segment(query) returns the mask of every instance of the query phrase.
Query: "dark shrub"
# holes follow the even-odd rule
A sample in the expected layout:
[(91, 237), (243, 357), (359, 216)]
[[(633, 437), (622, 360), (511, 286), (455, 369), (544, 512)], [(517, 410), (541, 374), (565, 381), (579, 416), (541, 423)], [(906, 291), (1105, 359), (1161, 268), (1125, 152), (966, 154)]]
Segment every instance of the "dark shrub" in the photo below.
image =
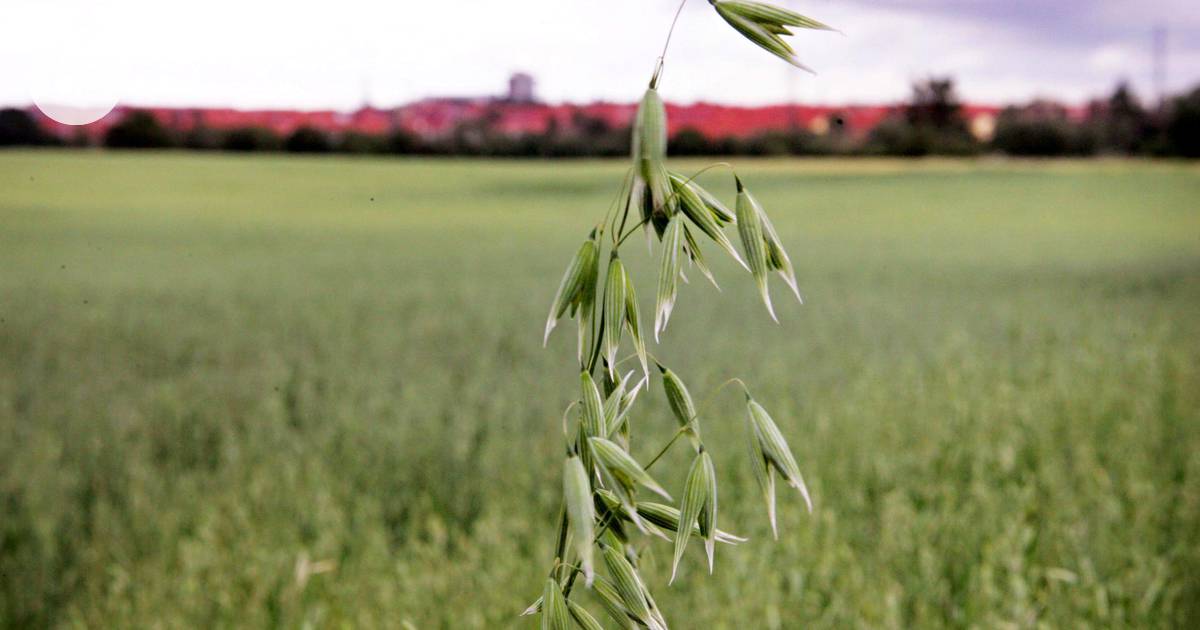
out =
[(210, 127), (198, 125), (186, 133), (183, 140), (183, 147), (194, 150), (216, 150), (222, 148), (224, 141), (223, 134), (219, 131)]
[(301, 126), (291, 133), (284, 142), (284, 149), (289, 152), (302, 153), (326, 153), (332, 150), (332, 143), (325, 133), (313, 127)]
[(1174, 155), (1192, 158), (1200, 158), (1200, 86), (1188, 94), (1173, 100), (1165, 129), (1167, 151)]
[(41, 130), (32, 116), (24, 110), (12, 108), (0, 110), (0, 146), (7, 146), (22, 145), (29, 146), (45, 144), (48, 138)]
[(668, 152), (673, 155), (686, 156), (712, 155), (714, 147), (710, 139), (699, 130), (693, 127), (686, 127), (681, 129), (669, 139)]
[(229, 131), (224, 138), (223, 148), (228, 151), (246, 152), (259, 151), (271, 151), (280, 150), (282, 143), (280, 137), (274, 132), (269, 129), (258, 127), (245, 127)]
[(151, 113), (143, 111), (133, 111), (126, 115), (123, 119), (108, 130), (105, 136), (104, 145), (111, 148), (165, 148), (175, 145), (170, 133)]
[(346, 132), (336, 144), (335, 150), (343, 153), (360, 154), (378, 154), (388, 152), (388, 140), (385, 136), (365, 134), (358, 132)]
[(997, 126), (993, 142), (993, 148), (1010, 155), (1019, 156), (1061, 156), (1071, 152), (1071, 130), (1065, 122), (1053, 120), (1024, 120), (1017, 118), (1005, 121), (1003, 117)]
[(1089, 123), (1093, 125), (1100, 150), (1108, 153), (1131, 154), (1140, 152), (1146, 149), (1148, 139), (1154, 134), (1153, 123), (1149, 115), (1142, 107), (1136, 96), (1127, 84), (1121, 83), (1106, 101), (1092, 103), (1089, 114)]
[(420, 138), (416, 134), (404, 129), (396, 129), (387, 139), (386, 143), (388, 152), (399, 154), (412, 154), (419, 153), (422, 145)]
[(866, 148), (868, 153), (908, 156), (920, 156), (933, 154), (966, 155), (976, 153), (979, 149), (978, 141), (969, 133), (952, 79), (931, 79), (914, 84), (911, 102), (905, 106), (900, 116), (894, 116), (878, 125), (869, 135)]

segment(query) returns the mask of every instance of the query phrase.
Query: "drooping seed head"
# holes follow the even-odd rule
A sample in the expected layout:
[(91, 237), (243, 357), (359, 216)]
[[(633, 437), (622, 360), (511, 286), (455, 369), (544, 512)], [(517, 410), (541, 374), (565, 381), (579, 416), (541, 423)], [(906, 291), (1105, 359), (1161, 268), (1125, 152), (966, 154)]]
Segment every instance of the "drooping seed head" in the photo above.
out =
[(747, 448), (750, 466), (766, 504), (769, 522), (771, 526), (773, 536), (777, 541), (778, 537), (777, 529), (774, 473), (772, 467), (763, 453), (759, 436), (753, 421), (749, 421), (746, 436)]
[[(659, 503), (644, 501), (637, 501), (637, 511), (644, 521), (673, 533), (678, 531), (680, 518), (680, 510), (672, 506)], [(715, 540), (720, 543), (734, 545), (747, 541), (747, 539), (716, 528), (715, 533)], [(698, 523), (692, 529), (691, 536), (699, 538), (704, 538)]]
[(768, 268), (766, 246), (758, 203), (738, 178), (738, 193), (736, 207), (738, 230), (746, 260), (757, 284), (761, 297), (773, 320), (778, 321), (772, 306), (767, 283)]
[(690, 229), (685, 224), (684, 229), (685, 252), (691, 262), (693, 262), (709, 282), (720, 292), (720, 287), (707, 264), (705, 257)]
[(663, 615), (652, 594), (643, 582), (642, 586), (644, 595), (649, 606), (652, 618), (656, 623), (657, 627), (663, 630), (668, 630), (668, 625)]
[(727, 10), (733, 13), (762, 24), (769, 24), (777, 26), (792, 26), (801, 28), (832, 31), (837, 30), (818, 21), (785, 8), (747, 0), (718, 0), (718, 4)]
[(683, 229), (683, 221), (680, 215), (676, 214), (669, 221), (663, 237), (658, 283), (654, 332), (656, 342), (661, 332), (665, 329), (674, 306), (677, 294), (682, 261)]
[[(628, 384), (632, 377), (633, 373), (632, 370), (619, 380), (607, 395), (603, 402), (602, 411), (604, 418), (604, 424), (606, 432), (605, 437), (612, 434), (617, 426), (617, 421), (620, 414), (622, 400)], [(609, 388), (607, 378), (605, 389)]]
[(813, 71), (799, 61), (793, 49), (782, 37), (793, 35), (787, 26), (810, 29), (834, 30), (822, 23), (789, 10), (762, 3), (742, 0), (710, 0), (720, 17), (751, 42), (793, 65), (808, 72)]
[(621, 552), (610, 546), (605, 546), (602, 550), (602, 556), (616, 591), (623, 605), (635, 619), (646, 626), (657, 629), (661, 626), (653, 617), (646, 599), (641, 580), (633, 567)]
[(589, 477), (579, 457), (572, 455), (566, 459), (564, 467), (564, 493), (569, 523), (574, 535), (575, 550), (580, 559), (580, 564), (588, 586), (593, 582), (593, 548), (595, 513)]
[[(622, 396), (617, 415), (614, 421), (607, 426), (609, 439), (615, 436), (622, 436), (627, 440), (629, 433), (629, 412), (639, 393), (648, 381), (647, 377), (643, 377), (633, 388)], [(624, 446), (628, 451), (628, 443), (626, 442)]]
[(539, 595), (537, 599), (520, 614), (520, 616), (529, 616), (538, 613), (542, 610), (543, 596)]
[(626, 322), (637, 354), (642, 367), (644, 376), (648, 379), (649, 375), (646, 346), (641, 329), (639, 306), (632, 280), (626, 269)]
[(679, 563), (686, 549), (692, 527), (697, 525), (699, 517), (710, 500), (715, 481), (712, 477), (713, 469), (710, 456), (702, 449), (693, 461), (686, 480), (680, 507), (680, 518), (675, 537), (672, 571), (670, 582), (674, 581)]
[(799, 302), (803, 305), (803, 299), (799, 292), (794, 269), (791, 261), (772, 223), (766, 213), (760, 209), (760, 217), (762, 221), (763, 232), (767, 247), (768, 266), (777, 271), (791, 289)]
[(742, 266), (748, 270), (747, 265), (737, 253), (732, 244), (724, 233), (710, 209), (692, 186), (690, 181), (678, 174), (672, 174), (671, 178), (674, 191), (679, 201), (678, 206), (693, 224), (722, 248)]
[(685, 427), (695, 450), (700, 451), (700, 432), (696, 408), (692, 398), (687, 388), (681, 379), (669, 368), (659, 365), (663, 381), (663, 387), (669, 406), (681, 427)]
[(597, 577), (593, 589), (610, 617), (622, 628), (628, 630), (636, 630), (637, 626), (633, 615), (625, 605), (619, 593), (613, 583), (601, 577)]
[(568, 599), (566, 602), (571, 616), (582, 630), (604, 630), (603, 626), (585, 609), (573, 600)]
[(667, 132), (665, 106), (656, 88), (650, 87), (644, 93), (636, 114), (632, 140), (632, 152), (635, 159), (647, 158), (657, 160), (665, 159), (667, 147)]
[(632, 152), (638, 185), (631, 186), (631, 200), (639, 204), (642, 210), (643, 220), (647, 221), (647, 227), (653, 226), (659, 236), (663, 235), (670, 213), (671, 191), (668, 172), (665, 167), (667, 136), (666, 114), (664, 105), (656, 89), (650, 87), (644, 94), (635, 118), (632, 135)]
[(712, 459), (705, 451), (703, 461), (708, 469), (705, 474), (709, 487), (706, 500), (697, 518), (697, 523), (704, 541), (710, 575), (713, 570), (716, 535), (717, 503), (717, 481)]
[(736, 214), (731, 210), (713, 194), (698, 184), (693, 180), (690, 184), (690, 186), (702, 200), (719, 224), (731, 224), (736, 222)]
[(557, 581), (552, 578), (547, 578), (544, 588), (543, 597), (541, 625), (541, 630), (568, 630), (570, 626), (570, 618), (565, 600)]
[(800, 492), (810, 513), (812, 509), (812, 501), (797, 464), (785, 439), (773, 420), (762, 406), (748, 397), (748, 413), (760, 444), (763, 455), (767, 462), (780, 473), (789, 484)]
[(551, 306), (550, 313), (547, 319), (544, 332), (544, 345), (548, 342), (548, 338), (558, 321), (569, 309), (578, 308), (584, 299), (584, 295), (598, 255), (598, 246), (596, 242), (596, 234), (594, 230), (591, 236), (581, 245), (564, 274)]
[(590, 373), (584, 369), (580, 375), (582, 410), (582, 425), (585, 435), (589, 437), (607, 435), (604, 422), (603, 405), (599, 391)]
[(610, 375), (616, 374), (616, 360), (621, 338), (626, 322), (627, 296), (627, 275), (624, 267), (619, 258), (614, 254), (610, 261), (606, 279), (604, 307), (604, 337), (603, 341), (604, 353)]

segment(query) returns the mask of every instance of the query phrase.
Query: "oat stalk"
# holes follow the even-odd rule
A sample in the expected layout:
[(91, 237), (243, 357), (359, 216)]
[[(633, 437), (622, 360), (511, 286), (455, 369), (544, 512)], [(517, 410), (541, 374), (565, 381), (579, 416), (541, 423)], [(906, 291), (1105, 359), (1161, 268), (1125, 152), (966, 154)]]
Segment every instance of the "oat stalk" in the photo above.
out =
[[(618, 254), (631, 234), (643, 229), (652, 248), (658, 243), (653, 338), (656, 343), (669, 325), (686, 267), (694, 265), (717, 286), (701, 245), (713, 246), (750, 274), (772, 320), (779, 321), (770, 297), (769, 274), (774, 270), (800, 301), (794, 266), (763, 207), (731, 165), (719, 162), (700, 171), (723, 165), (733, 171), (735, 202), (732, 209), (695, 180), (667, 169), (667, 115), (659, 89), (670, 40), (687, 0), (681, 1), (637, 112), (632, 132), (632, 163), (617, 201), (589, 232), (560, 281), (543, 332), (546, 341), (562, 317), (576, 319), (580, 396), (570, 401), (563, 415), (566, 455), (563, 465), (563, 500), (553, 561), (540, 597), (523, 614), (541, 614), (542, 628), (602, 627), (573, 590), (578, 574), (611, 619), (623, 628), (667, 629), (667, 621), (637, 567), (648, 547), (640, 537), (659, 538), (672, 543), (672, 582), (684, 561), (691, 538), (702, 540), (710, 574), (714, 566), (715, 543), (736, 544), (747, 540), (717, 528), (717, 471), (700, 431), (704, 405), (697, 407), (683, 379), (648, 350), (632, 273)], [(811, 513), (812, 502), (798, 464), (778, 426), (741, 380), (734, 378), (746, 395), (748, 460), (766, 504), (767, 519), (776, 538), (775, 476), (797, 490)], [(833, 30), (823, 24), (783, 8), (747, 0), (708, 0), (717, 15), (748, 40), (804, 70), (784, 37), (792, 36), (792, 28)], [(649, 389), (651, 359), (658, 368), (664, 403), (679, 423), (668, 440), (645, 465), (638, 462), (629, 449), (635, 437), (630, 412), (643, 389)], [(676, 506), (647, 500), (647, 492), (672, 502), (671, 495), (648, 471), (685, 435), (696, 452)], [(621, 363), (636, 356), (642, 370), (621, 374)], [(617, 361), (624, 343), (634, 353)]]

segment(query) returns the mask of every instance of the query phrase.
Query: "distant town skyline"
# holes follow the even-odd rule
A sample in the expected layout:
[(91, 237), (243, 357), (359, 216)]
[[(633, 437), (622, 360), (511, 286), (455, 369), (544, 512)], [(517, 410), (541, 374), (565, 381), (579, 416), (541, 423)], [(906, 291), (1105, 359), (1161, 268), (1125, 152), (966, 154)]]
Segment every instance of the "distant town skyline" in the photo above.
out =
[[(79, 0), (16, 0), (4, 11), (17, 27), (0, 42), (0, 104), (27, 105), (45, 87), (97, 93), (126, 105), (353, 110), (365, 104), (385, 108), (430, 97), (496, 95), (504, 92), (512, 72), (525, 71), (536, 79), (538, 96), (549, 102), (632, 102), (644, 83), (637, 72), (649, 73), (676, 4), (673, 0), (608, 0), (602, 3), (562, 0), (486, 1), (423, 3), (352, 0), (327, 5), (219, 0), (193, 5), (116, 0), (100, 5)], [(798, 73), (743, 41), (715, 17), (704, 0), (692, 0), (683, 14), (668, 59), (662, 92), (671, 101), (753, 105), (794, 102), (822, 104), (889, 103), (907, 98), (911, 82), (933, 75), (953, 77), (966, 101), (1001, 104), (1041, 97), (1076, 104), (1108, 94), (1119, 81), (1127, 80), (1146, 101), (1156, 97), (1155, 31), (1164, 26), (1158, 45), (1168, 94), (1200, 83), (1200, 12), (1190, 0), (1147, 0), (1133, 9), (1124, 0), (1009, 0), (1003, 3), (968, 0), (776, 0), (782, 4), (842, 28), (846, 35), (806, 31), (795, 38), (801, 57), (821, 74)]]

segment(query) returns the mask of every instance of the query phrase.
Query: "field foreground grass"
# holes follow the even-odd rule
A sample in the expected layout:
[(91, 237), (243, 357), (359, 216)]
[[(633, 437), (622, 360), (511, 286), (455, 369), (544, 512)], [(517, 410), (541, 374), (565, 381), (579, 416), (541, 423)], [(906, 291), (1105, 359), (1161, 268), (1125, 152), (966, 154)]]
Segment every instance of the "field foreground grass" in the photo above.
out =
[[(612, 162), (416, 161), (3, 151), (0, 155), (0, 626), (533, 628), (515, 614), (536, 597), (550, 560), (561, 485), (560, 414), (577, 388), (570, 326), (540, 348), (541, 324), (563, 266), (613, 195), (624, 165)], [(776, 287), (782, 326), (769, 322), (748, 280), (726, 263), (715, 266), (723, 293), (697, 281), (685, 287), (659, 357), (677, 369), (699, 399), (731, 375), (745, 378), (788, 435), (816, 500), (810, 517), (796, 495), (781, 494), (780, 541), (773, 542), (743, 453), (741, 401), (728, 389), (701, 410), (721, 482), (721, 527), (752, 538), (746, 545), (718, 550), (715, 576), (705, 576), (699, 545), (692, 547), (674, 587), (665, 587), (670, 550), (657, 545), (644, 561), (662, 607), (679, 628), (916, 627), (1198, 627), (1200, 609), (1200, 168), (1176, 163), (746, 162), (743, 177), (767, 207), (791, 251), (808, 305), (787, 304)], [(674, 427), (656, 382), (636, 413), (642, 457), (655, 452)], [(641, 247), (627, 259), (643, 297), (653, 295), (653, 263)], [(677, 494), (688, 458), (681, 448), (655, 470)], [(729, 181), (713, 174), (703, 180), (727, 191)]]

